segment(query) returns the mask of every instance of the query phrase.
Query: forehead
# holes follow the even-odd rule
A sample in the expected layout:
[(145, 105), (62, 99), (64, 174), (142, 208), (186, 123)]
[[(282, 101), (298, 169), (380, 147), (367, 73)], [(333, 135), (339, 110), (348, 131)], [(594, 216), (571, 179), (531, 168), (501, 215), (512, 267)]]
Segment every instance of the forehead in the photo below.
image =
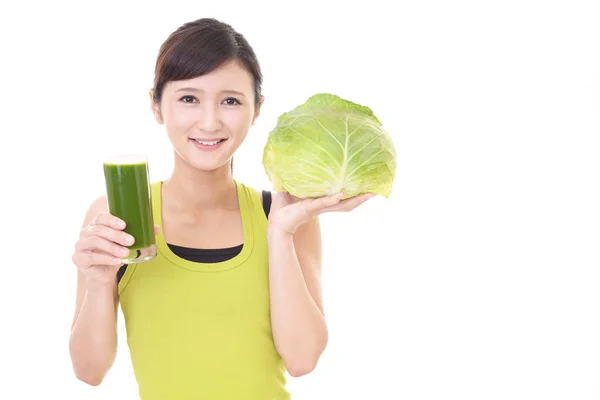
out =
[(166, 85), (172, 92), (182, 88), (192, 88), (207, 92), (213, 92), (229, 90), (239, 91), (245, 93), (252, 93), (254, 88), (253, 76), (236, 61), (231, 61), (216, 69), (204, 75), (195, 78), (170, 82)]

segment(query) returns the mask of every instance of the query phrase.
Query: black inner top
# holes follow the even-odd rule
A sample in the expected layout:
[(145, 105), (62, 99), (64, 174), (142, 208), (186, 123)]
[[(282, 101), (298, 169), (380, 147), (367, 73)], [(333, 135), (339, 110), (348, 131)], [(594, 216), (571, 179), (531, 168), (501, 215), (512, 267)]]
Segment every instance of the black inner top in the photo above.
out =
[[(233, 258), (239, 254), (243, 247), (243, 243), (234, 247), (213, 249), (204, 249), (184, 247), (167, 243), (171, 251), (179, 257), (189, 261), (203, 263), (212, 263), (223, 262)], [(267, 218), (268, 218), (271, 206), (272, 197), (270, 191), (262, 191), (263, 205), (263, 209)], [(127, 267), (127, 263), (118, 270), (117, 276), (119, 282), (122, 277)]]

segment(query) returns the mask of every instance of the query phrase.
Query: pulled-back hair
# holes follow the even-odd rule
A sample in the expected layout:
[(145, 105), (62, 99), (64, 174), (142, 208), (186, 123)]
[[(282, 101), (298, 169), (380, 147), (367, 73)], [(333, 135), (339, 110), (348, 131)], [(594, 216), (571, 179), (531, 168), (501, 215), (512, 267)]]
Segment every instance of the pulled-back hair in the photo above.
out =
[(231, 61), (237, 61), (253, 76), (254, 82), (256, 104), (260, 103), (261, 95), (262, 75), (259, 63), (253, 49), (243, 35), (238, 32), (230, 25), (212, 18), (204, 18), (186, 23), (173, 32), (161, 46), (155, 68), (153, 99), (157, 102), (161, 101), (164, 86), (171, 81), (191, 79), (208, 73)]

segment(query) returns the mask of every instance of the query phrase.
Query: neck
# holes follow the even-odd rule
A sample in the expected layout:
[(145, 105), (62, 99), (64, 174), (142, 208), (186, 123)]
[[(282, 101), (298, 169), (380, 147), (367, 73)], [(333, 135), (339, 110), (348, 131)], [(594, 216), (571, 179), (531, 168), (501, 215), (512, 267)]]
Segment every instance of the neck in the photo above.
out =
[(202, 171), (198, 170), (186, 163), (176, 154), (175, 159), (174, 168), (170, 178), (163, 185), (163, 195), (172, 206), (189, 211), (220, 207), (233, 208), (237, 208), (237, 193), (231, 170), (231, 161), (219, 168), (213, 171)]

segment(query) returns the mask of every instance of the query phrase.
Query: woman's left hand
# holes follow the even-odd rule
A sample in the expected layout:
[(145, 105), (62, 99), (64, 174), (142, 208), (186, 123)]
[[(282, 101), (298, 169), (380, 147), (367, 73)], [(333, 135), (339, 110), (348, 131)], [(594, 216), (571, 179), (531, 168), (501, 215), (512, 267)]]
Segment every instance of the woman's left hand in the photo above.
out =
[(342, 200), (343, 194), (339, 193), (334, 195), (316, 198), (300, 199), (285, 192), (281, 192), (273, 194), (273, 200), (269, 220), (269, 225), (288, 233), (293, 234), (299, 226), (321, 214), (329, 212), (347, 212), (352, 211), (367, 200), (375, 196), (373, 193), (369, 193), (352, 197)]

